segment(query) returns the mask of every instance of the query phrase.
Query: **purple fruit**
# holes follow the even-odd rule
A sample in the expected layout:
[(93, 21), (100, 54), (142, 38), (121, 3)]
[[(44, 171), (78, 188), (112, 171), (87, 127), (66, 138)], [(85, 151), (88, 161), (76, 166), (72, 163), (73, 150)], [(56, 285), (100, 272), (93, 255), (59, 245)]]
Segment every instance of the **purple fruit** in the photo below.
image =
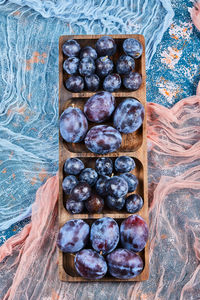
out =
[(87, 57), (89, 57), (93, 59), (94, 60), (98, 59), (97, 58), (97, 53), (95, 49), (89, 46), (85, 46), (87, 47), (82, 48), (80, 53), (80, 57), (81, 59)]
[(106, 184), (107, 180), (111, 177), (107, 176), (101, 176), (97, 181), (95, 187), (97, 194), (101, 195), (99, 196), (105, 197), (107, 193), (106, 190)]
[(62, 183), (62, 187), (65, 194), (68, 195), (69, 195), (71, 191), (75, 186), (78, 182), (77, 178), (75, 176), (71, 175), (68, 175), (70, 176), (65, 177)]
[(86, 146), (91, 152), (99, 154), (103, 154), (110, 153), (115, 151), (120, 147), (122, 140), (121, 134), (115, 129), (113, 127), (105, 125), (99, 125), (91, 128), (88, 132), (85, 138), (85, 144)]
[(74, 214), (78, 214), (82, 212), (84, 208), (84, 204), (83, 200), (81, 203), (81, 201), (77, 201), (70, 197), (67, 201), (66, 204), (66, 208), (69, 213)]
[(115, 42), (112, 38), (107, 36), (102, 36), (104, 37), (99, 38), (97, 42), (96, 43), (96, 50), (99, 56), (113, 56), (111, 55), (115, 54), (117, 47)]
[(136, 165), (135, 166), (135, 162), (132, 157), (126, 156), (122, 156), (118, 157), (115, 161), (115, 170), (120, 173), (130, 172), (131, 171), (134, 169)]
[(78, 56), (81, 48), (78, 42), (72, 39), (73, 40), (67, 40), (62, 46), (62, 50), (64, 54), (65, 55), (71, 57)]
[(133, 58), (129, 56), (125, 55), (124, 55), (120, 56), (120, 57), (117, 62), (117, 72), (122, 75), (124, 75), (128, 74), (134, 70), (135, 66), (135, 62)]
[(98, 178), (98, 174), (97, 173), (94, 169), (90, 168), (87, 168), (85, 169), (81, 172), (79, 176), (79, 180), (82, 181), (86, 182), (91, 186), (93, 186), (96, 182)]
[(84, 201), (88, 199), (91, 195), (91, 189), (90, 185), (86, 182), (79, 182), (73, 189), (71, 192), (71, 196), (70, 197), (74, 199), (76, 201)]
[(80, 250), (85, 247), (88, 241), (90, 228), (88, 224), (82, 220), (80, 219), (73, 219), (75, 220), (70, 220), (63, 225), (63, 227), (61, 227), (58, 235), (57, 244), (61, 251), (66, 252), (76, 252)]
[(138, 90), (142, 83), (142, 76), (137, 72), (132, 72), (127, 75), (125, 75), (123, 79), (123, 83), (124, 87), (132, 91), (134, 91)]
[(60, 119), (60, 133), (63, 138), (66, 142), (75, 143), (77, 143), (83, 140), (87, 132), (88, 128), (88, 123), (86, 118), (82, 111), (78, 108), (69, 107), (61, 114)]
[(137, 40), (133, 38), (128, 38), (130, 39), (126, 39), (123, 43), (123, 49), (126, 54), (136, 59), (140, 57), (142, 55), (143, 49), (143, 48), (140, 42)]
[(108, 180), (106, 184), (106, 188), (108, 195), (110, 195), (116, 198), (120, 198), (125, 196), (128, 192), (128, 185), (126, 181), (122, 178), (118, 176), (113, 176)]
[(111, 159), (107, 157), (101, 157), (97, 159), (95, 165), (95, 169), (99, 175), (111, 175), (113, 171), (113, 163)]
[(104, 205), (104, 201), (99, 195), (93, 194), (92, 194), (89, 199), (88, 198), (85, 202), (85, 206), (89, 213), (100, 213), (103, 209)]
[(130, 173), (122, 173), (124, 174), (120, 174), (120, 178), (121, 177), (127, 182), (128, 186), (128, 191), (129, 193), (135, 191), (138, 185), (138, 180), (136, 176), (134, 174)]
[(121, 243), (123, 247), (129, 250), (131, 250), (135, 252), (139, 252), (143, 250), (147, 242), (148, 238), (148, 228), (147, 224), (143, 218), (137, 215), (132, 215), (123, 221), (120, 227), (120, 231)]
[(82, 77), (78, 75), (73, 75), (69, 77), (65, 82), (65, 86), (69, 91), (76, 92), (81, 92), (84, 88), (84, 81)]
[(95, 64), (93, 59), (89, 57), (84, 57), (86, 58), (81, 59), (79, 66), (79, 73), (83, 76), (88, 76), (92, 75), (95, 71)]
[(74, 261), (75, 265), (75, 267), (80, 276), (89, 279), (93, 280), (100, 279), (106, 274), (107, 270), (107, 266), (106, 262), (103, 257), (95, 251), (94, 251), (90, 249), (84, 249), (82, 250), (76, 254)]
[(100, 81), (99, 77), (95, 74), (93, 74), (89, 76), (85, 76), (85, 84), (88, 90), (91, 91), (97, 91), (99, 89)]
[(114, 197), (110, 195), (108, 195), (106, 199), (106, 204), (110, 209), (119, 211), (123, 208), (125, 203), (125, 199), (124, 196), (119, 198)]
[(66, 160), (64, 166), (64, 172), (67, 174), (73, 175), (77, 175), (85, 168), (84, 164), (80, 159), (76, 158), (70, 158)]
[(119, 241), (119, 228), (117, 222), (113, 219), (108, 217), (104, 217), (104, 218), (99, 219), (94, 222), (91, 227), (90, 239), (93, 249), (104, 254), (110, 253), (112, 251), (116, 248)]
[(72, 75), (72, 74), (76, 74), (78, 70), (79, 63), (79, 59), (76, 57), (70, 57), (66, 59), (63, 64), (63, 68), (66, 73)]
[(126, 210), (127, 212), (131, 213), (135, 213), (139, 211), (143, 206), (144, 203), (142, 197), (140, 195), (136, 194), (133, 194), (129, 195), (126, 199), (126, 204), (125, 202)]
[(98, 58), (96, 61), (96, 72), (99, 77), (102, 78), (106, 76), (111, 73), (112, 73), (114, 66), (113, 62), (106, 56), (105, 56)]
[(102, 91), (104, 92), (98, 92), (88, 99), (84, 106), (84, 113), (89, 121), (93, 122), (100, 123), (106, 120), (110, 117), (113, 112), (115, 108), (115, 99), (113, 95), (111, 93)]
[(113, 92), (117, 90), (121, 87), (121, 78), (119, 74), (115, 73), (113, 74), (111, 74), (105, 77), (107, 78), (104, 79), (103, 86), (104, 90), (108, 91), (109, 92)]
[(133, 278), (140, 274), (142, 272), (143, 268), (144, 265), (142, 260), (141, 257), (133, 252), (126, 249), (117, 249), (112, 252), (112, 253), (108, 254), (106, 258), (108, 265), (108, 270), (111, 275), (116, 278), (123, 279), (128, 279)]
[(126, 133), (131, 133), (137, 130), (142, 125), (144, 118), (144, 108), (142, 104), (137, 100), (133, 98), (127, 98), (119, 104), (115, 111), (113, 119), (114, 127), (121, 132)]

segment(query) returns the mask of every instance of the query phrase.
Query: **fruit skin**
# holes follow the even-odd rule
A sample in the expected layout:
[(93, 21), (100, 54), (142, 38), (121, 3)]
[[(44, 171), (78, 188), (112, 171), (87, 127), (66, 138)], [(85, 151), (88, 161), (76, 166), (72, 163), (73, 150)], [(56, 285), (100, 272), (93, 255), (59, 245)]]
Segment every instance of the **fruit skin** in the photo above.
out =
[(148, 228), (147, 224), (143, 218), (137, 215), (133, 215), (125, 219), (121, 224), (120, 229), (120, 233), (121, 243), (123, 247), (129, 250), (131, 250), (135, 252), (139, 252), (143, 250), (147, 242), (148, 238)]
[(88, 128), (88, 123), (86, 118), (82, 111), (78, 108), (68, 107), (68, 108), (64, 110), (60, 117), (60, 133), (63, 138), (66, 142), (75, 143), (77, 143), (83, 140), (87, 132)]
[(84, 202), (82, 201), (83, 202), (79, 201), (75, 201), (71, 196), (67, 201), (66, 204), (66, 208), (69, 213), (74, 214), (78, 214), (82, 212), (84, 208)]
[(122, 178), (118, 176), (113, 176), (107, 181), (106, 186), (106, 190), (108, 194), (116, 198), (120, 198), (126, 195), (128, 191), (128, 185), (126, 181)]
[(131, 133), (137, 130), (142, 125), (144, 118), (144, 108), (142, 104), (140, 102), (133, 98), (127, 98), (119, 104), (114, 113), (113, 122), (115, 128), (121, 132), (126, 133)]
[(121, 87), (121, 78), (119, 74), (115, 73), (111, 74), (110, 74), (106, 76), (104, 80), (103, 85), (104, 90), (108, 91), (109, 92), (113, 92), (117, 90)]
[(98, 252), (102, 251), (103, 255), (111, 252), (112, 251), (116, 248), (119, 241), (119, 227), (116, 221), (113, 219), (109, 217), (104, 217), (100, 219), (98, 219), (92, 224), (90, 234), (90, 239), (93, 249), (97, 251)]
[(113, 69), (114, 69), (114, 65), (112, 61), (113, 60), (111, 60), (106, 56), (102, 56), (104, 57), (99, 57), (96, 61), (96, 72), (99, 77), (102, 78), (106, 76), (111, 73), (112, 73)]
[(100, 177), (97, 181), (95, 187), (97, 194), (101, 195), (99, 196), (105, 197), (107, 193), (106, 190), (106, 183), (109, 178), (110, 180), (110, 177), (108, 176), (103, 175), (105, 176), (100, 176)]
[(71, 175), (68, 175), (70, 176), (65, 177), (62, 183), (62, 187), (65, 194), (68, 195), (69, 195), (71, 191), (75, 186), (78, 182), (77, 178), (75, 176)]
[(133, 252), (129, 250), (120, 248), (115, 250), (111, 253), (107, 255), (106, 259), (108, 264), (108, 270), (111, 275), (116, 278), (122, 279), (126, 279), (133, 278), (140, 274), (142, 272), (144, 265), (142, 260), (140, 256)]
[(84, 113), (88, 120), (92, 122), (100, 123), (106, 120), (110, 117), (113, 112), (115, 108), (115, 98), (112, 94), (108, 92), (103, 91), (95, 94), (88, 99), (84, 106)]
[(135, 167), (136, 166), (135, 163), (134, 159), (128, 156), (122, 156), (118, 157), (115, 161), (114, 166), (115, 166), (115, 170), (120, 173), (128, 172), (132, 171)]
[(71, 196), (69, 197), (71, 197), (76, 201), (84, 201), (88, 199), (91, 195), (91, 189), (90, 185), (86, 182), (79, 182), (73, 189), (71, 192)]
[(126, 199), (126, 204), (125, 202), (126, 210), (127, 212), (131, 213), (135, 213), (139, 211), (143, 206), (144, 203), (142, 197), (140, 195), (136, 194), (133, 194), (129, 195)]
[(95, 49), (90, 46), (85, 46), (87, 47), (82, 48), (80, 53), (80, 57), (81, 59), (87, 57), (89, 57), (93, 59), (94, 60), (98, 59), (97, 58), (97, 53)]
[(96, 91), (99, 89), (100, 81), (100, 80), (98, 76), (99, 75), (93, 74), (89, 76), (85, 76), (85, 84), (88, 90), (91, 91)]
[(119, 211), (124, 207), (125, 202), (125, 198), (123, 197), (117, 198), (110, 195), (108, 195), (106, 201), (107, 206), (111, 209)]
[(135, 66), (135, 62), (133, 58), (127, 55), (123, 55), (118, 59), (116, 68), (118, 73), (122, 75), (124, 75), (128, 74), (134, 70)]
[(95, 64), (93, 59), (89, 57), (84, 57), (86, 58), (82, 58), (79, 64), (79, 73), (83, 76), (87, 76), (92, 75), (95, 71)]
[(65, 85), (66, 89), (70, 90), (68, 91), (77, 92), (81, 92), (84, 88), (84, 81), (82, 77), (78, 75), (74, 75), (70, 76), (65, 82)]
[(63, 64), (63, 68), (66, 73), (72, 75), (72, 74), (76, 74), (78, 70), (79, 63), (79, 59), (76, 57), (70, 57), (66, 59)]
[(99, 154), (103, 154), (110, 153), (115, 151), (120, 147), (122, 140), (121, 134), (115, 129), (113, 127), (105, 125), (99, 125), (91, 128), (88, 132), (85, 138), (85, 144), (86, 146), (91, 152)]
[(113, 38), (106, 36), (102, 36), (104, 37), (99, 38), (97, 42), (96, 43), (95, 47), (97, 52), (99, 56), (113, 56), (111, 55), (115, 54), (117, 47), (115, 42)]
[(142, 44), (137, 40), (133, 38), (128, 38), (130, 39), (126, 39), (123, 43), (123, 49), (126, 54), (136, 59), (140, 57), (142, 55), (143, 49)]
[(60, 228), (57, 241), (57, 244), (61, 251), (67, 253), (67, 252), (71, 252), (73, 253), (78, 251), (85, 247), (88, 241), (90, 229), (89, 225), (87, 223), (80, 219), (73, 219), (75, 220), (70, 220), (63, 225), (64, 226)]
[(122, 173), (124, 174), (120, 174), (120, 178), (121, 177), (127, 182), (128, 186), (128, 191), (129, 193), (135, 191), (138, 185), (138, 180), (136, 176), (134, 174), (130, 173)]
[(95, 163), (95, 169), (99, 175), (111, 175), (113, 171), (113, 163), (111, 159), (107, 157), (101, 157), (97, 159)]
[(80, 45), (79, 44), (76, 40), (70, 39), (72, 40), (67, 40), (62, 46), (62, 50), (64, 54), (65, 55), (69, 57), (73, 57), (78, 56), (81, 49)]
[(85, 202), (85, 206), (87, 209), (89, 213), (100, 213), (103, 209), (104, 205), (104, 201), (100, 196), (96, 194), (92, 194), (89, 199), (88, 198)]
[(76, 254), (74, 261), (75, 265), (75, 267), (80, 276), (89, 279), (93, 280), (100, 279), (106, 274), (107, 270), (107, 265), (105, 259), (99, 254), (97, 252), (90, 249), (84, 249), (82, 250)]
[(135, 91), (139, 89), (142, 83), (142, 78), (141, 74), (140, 74), (137, 72), (132, 72), (128, 74), (123, 77), (123, 83), (124, 87), (132, 91)]
[(98, 178), (98, 174), (97, 173), (94, 169), (90, 168), (87, 168), (85, 169), (81, 172), (79, 176), (79, 180), (82, 181), (86, 182), (91, 186), (93, 186), (96, 182)]
[(66, 160), (64, 166), (64, 172), (67, 174), (73, 175), (77, 175), (85, 168), (84, 164), (80, 159), (76, 158), (70, 158)]

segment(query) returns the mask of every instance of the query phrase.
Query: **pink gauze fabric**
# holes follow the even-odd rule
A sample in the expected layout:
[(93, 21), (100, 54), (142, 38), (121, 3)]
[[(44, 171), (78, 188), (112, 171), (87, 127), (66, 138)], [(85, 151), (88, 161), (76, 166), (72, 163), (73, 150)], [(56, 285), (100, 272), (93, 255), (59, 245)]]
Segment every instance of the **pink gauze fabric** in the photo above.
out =
[(32, 214), (32, 221), (17, 235), (9, 239), (0, 249), (0, 299), (29, 300), (71, 300), (75, 299), (88, 300), (102, 300), (106, 299), (121, 300), (134, 300), (138, 299), (147, 300), (178, 300), (195, 300), (200, 299), (200, 94), (198, 88), (197, 95), (182, 100), (170, 109), (150, 102), (147, 106), (148, 133), (149, 203), (150, 231), (150, 275), (148, 281), (135, 283), (70, 283), (60, 282), (58, 278), (58, 251), (56, 245), (56, 239), (58, 231), (57, 206), (58, 192), (58, 176), (51, 178), (37, 192)]

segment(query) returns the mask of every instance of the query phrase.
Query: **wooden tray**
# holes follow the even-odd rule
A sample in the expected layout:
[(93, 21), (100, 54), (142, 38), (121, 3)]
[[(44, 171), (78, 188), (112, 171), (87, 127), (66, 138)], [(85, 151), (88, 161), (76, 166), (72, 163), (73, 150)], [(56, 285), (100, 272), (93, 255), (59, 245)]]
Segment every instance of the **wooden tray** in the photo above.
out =
[[(64, 206), (67, 198), (63, 193), (62, 187), (63, 175), (63, 166), (66, 159), (72, 157), (80, 157), (87, 167), (94, 167), (95, 161), (97, 157), (109, 157), (114, 160), (117, 156), (126, 155), (133, 157), (136, 163), (136, 167), (132, 173), (136, 175), (139, 180), (139, 184), (136, 193), (138, 193), (144, 198), (144, 206), (137, 214), (143, 217), (148, 225), (148, 193), (147, 170), (147, 155), (146, 132), (146, 113), (144, 121), (140, 129), (131, 134), (122, 134), (122, 145), (116, 152), (104, 155), (99, 155), (92, 153), (85, 147), (84, 143), (72, 144), (66, 143), (59, 134), (59, 228), (63, 226), (69, 219), (82, 219), (90, 224), (95, 220), (106, 216), (114, 218), (119, 224), (126, 218), (131, 215), (124, 210), (119, 212), (104, 209), (102, 213), (98, 214), (90, 214), (84, 213), (72, 215), (67, 212)], [(68, 76), (63, 74), (63, 62), (65, 58), (62, 52), (62, 44), (69, 39), (77, 39), (82, 48), (87, 45), (94, 47), (96, 41), (103, 35), (82, 35), (76, 36), (71, 35), (67, 36), (61, 36), (59, 42), (59, 116), (68, 106), (72, 106), (82, 108), (87, 98), (94, 94), (94, 92), (84, 91), (80, 93), (70, 93), (64, 86), (64, 80)], [(128, 38), (135, 38), (140, 41), (143, 47), (143, 53), (141, 57), (136, 60), (136, 69), (142, 76), (143, 81), (141, 87), (136, 91), (132, 92), (122, 89), (117, 92), (112, 93), (115, 97), (118, 103), (128, 97), (133, 97), (140, 101), (143, 105), (146, 112), (146, 83), (145, 60), (145, 43), (143, 35), (110, 35), (116, 41), (118, 48), (122, 48), (123, 41)], [(84, 279), (78, 275), (74, 267), (74, 255), (62, 253), (59, 249), (59, 280), (71, 282), (91, 282), (91, 280)], [(140, 254), (144, 262), (144, 269), (140, 275), (132, 279), (127, 280), (117, 279), (108, 275), (97, 281), (108, 281), (112, 282), (131, 281), (140, 281), (147, 280), (149, 275), (149, 251), (148, 242), (145, 248)], [(122, 53), (122, 50), (118, 51), (113, 57), (114, 63)], [(110, 124), (105, 122), (102, 124)], [(89, 121), (89, 128), (91, 126)]]

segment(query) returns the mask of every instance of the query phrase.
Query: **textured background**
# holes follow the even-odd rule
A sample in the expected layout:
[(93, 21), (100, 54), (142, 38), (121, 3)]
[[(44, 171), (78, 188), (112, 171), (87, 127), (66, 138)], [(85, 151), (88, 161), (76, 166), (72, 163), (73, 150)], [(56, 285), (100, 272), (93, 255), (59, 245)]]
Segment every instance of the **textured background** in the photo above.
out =
[[(36, 5), (41, 1), (31, 1), (30, 6), (42, 10), (43, 17), (37, 12), (27, 7), (23, 7), (3, 1), (0, 7), (0, 58), (1, 62), (0, 67), (1, 78), (0, 83), (1, 98), (0, 109), (0, 143), (1, 147), (0, 168), (0, 193), (1, 197), (0, 210), (0, 224), (7, 222), (5, 227), (9, 226), (8, 220), (13, 224), (13, 217), (18, 218), (19, 214), (27, 209), (34, 200), (37, 188), (51, 176), (56, 173), (58, 166), (58, 131), (57, 127), (58, 105), (58, 76), (57, 69), (58, 39), (60, 35), (73, 33), (77, 34), (102, 33), (129, 33), (140, 32), (144, 27), (145, 18), (151, 13), (153, 7), (146, 2), (144, 20), (138, 20), (142, 25), (137, 28), (135, 20), (128, 9), (123, 6), (124, 1), (116, 1), (119, 6), (112, 7), (112, 1), (108, 1), (111, 7), (104, 18), (95, 16), (97, 21), (93, 21), (92, 17), (93, 11), (86, 7), (87, 17), (79, 16), (80, 22), (66, 22), (70, 15), (70, 21), (78, 16), (69, 13), (67, 6), (64, 16), (62, 11), (40, 7)], [(157, 26), (149, 24), (149, 31), (154, 38), (151, 43), (149, 38), (147, 58), (147, 101), (161, 104), (170, 107), (178, 101), (187, 96), (194, 94), (195, 86), (199, 79), (200, 70), (199, 65), (200, 56), (199, 51), (200, 35), (192, 25), (188, 9), (193, 6), (191, 1), (171, 1), (175, 16), (172, 24), (168, 29), (159, 45), (153, 58), (150, 63), (151, 56), (155, 49), (156, 45), (160, 40), (162, 32), (153, 30)], [(2, 230), (0, 234), (0, 245), (4, 242), (7, 238), (19, 231), (29, 220), (16, 223), (6, 230)], [(161, 7), (155, 2), (156, 23), (160, 23), (166, 14), (162, 14)], [(100, 3), (105, 11), (105, 0)], [(25, 1), (15, 1), (22, 5)], [(56, 17), (47, 18), (50, 14)]]

